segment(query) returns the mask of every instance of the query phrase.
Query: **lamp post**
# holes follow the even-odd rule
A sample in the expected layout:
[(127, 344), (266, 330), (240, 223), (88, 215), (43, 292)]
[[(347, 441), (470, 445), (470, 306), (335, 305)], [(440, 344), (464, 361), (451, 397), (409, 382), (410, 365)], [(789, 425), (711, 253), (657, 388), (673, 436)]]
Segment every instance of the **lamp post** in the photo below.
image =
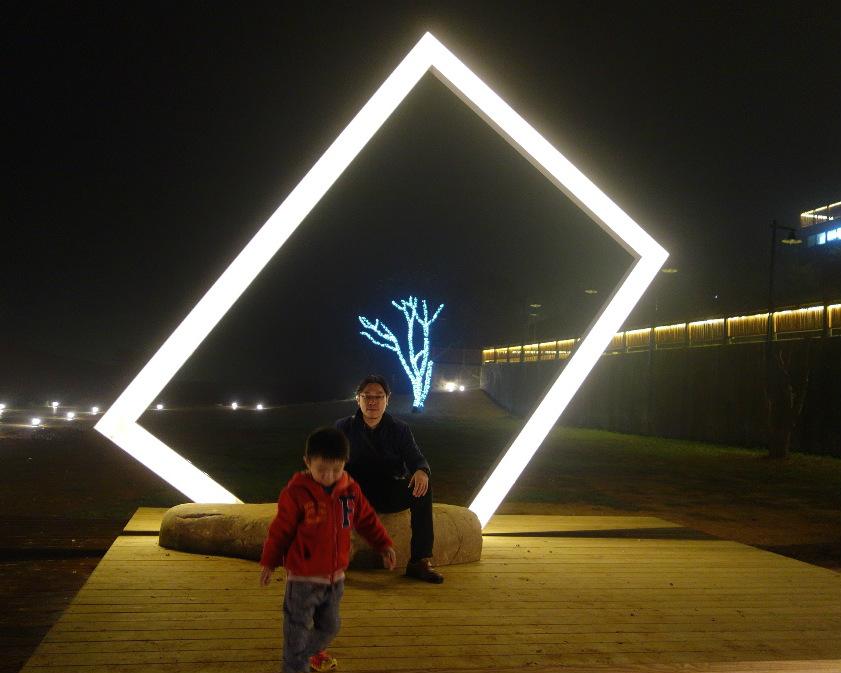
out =
[(781, 242), (788, 245), (799, 244), (803, 241), (797, 238), (795, 228), (789, 227), (780, 227), (775, 219), (771, 225), (771, 247), (769, 277), (768, 308), (767, 328), (768, 360), (770, 363), (770, 345), (773, 340), (774, 331), (773, 328), (773, 317), (775, 297), (774, 296), (775, 274), (775, 265), (776, 251), (778, 236), (778, 230), (782, 229), (788, 231), (786, 238), (782, 239)]
[(536, 324), (542, 320), (542, 303), (531, 302), (523, 306), (523, 327), (521, 343), (520, 360), (521, 365), (525, 363), (526, 345), (531, 342), (537, 340), (537, 333)]
[(775, 455), (775, 432), (772, 417), (773, 404), (772, 399), (772, 365), (774, 330), (773, 318), (774, 310), (775, 260), (778, 235), (778, 229), (789, 230), (787, 235), (781, 242), (789, 245), (798, 244), (802, 242), (796, 235), (795, 229), (791, 227), (780, 227), (775, 219), (771, 226), (771, 248), (769, 278), (768, 308), (765, 353), (765, 393), (768, 406), (768, 446), (769, 456)]
[[(650, 367), (653, 356), (653, 352), (656, 348), (656, 327), (658, 320), (658, 313), (660, 300), (663, 296), (663, 289), (659, 285), (653, 288), (652, 299), (652, 304), (651, 321), (649, 339), (649, 365)], [(679, 273), (678, 269), (674, 267), (662, 267), (659, 273), (669, 275)]]

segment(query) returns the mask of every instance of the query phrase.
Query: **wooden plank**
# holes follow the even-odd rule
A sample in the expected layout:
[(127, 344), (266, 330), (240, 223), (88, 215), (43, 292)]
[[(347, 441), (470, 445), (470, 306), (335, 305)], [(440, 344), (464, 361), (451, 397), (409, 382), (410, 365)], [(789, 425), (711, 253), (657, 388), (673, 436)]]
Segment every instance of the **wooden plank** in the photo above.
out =
[[(364, 627), (345, 623), (343, 633), (359, 633), (353, 636), (340, 635), (335, 645), (373, 646), (379, 639), (387, 637), (399, 647), (435, 647), (478, 644), (503, 645), (563, 642), (579, 652), (587, 652), (594, 643), (619, 641), (633, 643), (643, 643), (661, 652), (666, 642), (683, 644), (671, 645), (669, 649), (693, 649), (710, 650), (730, 648), (750, 654), (759, 642), (766, 656), (776, 647), (792, 656), (794, 650), (808, 645), (813, 657), (820, 654), (835, 656), (837, 649), (831, 642), (833, 635), (830, 630), (820, 631), (801, 630), (777, 631), (761, 623), (754, 628), (715, 630), (683, 630), (615, 629), (611, 632), (587, 630), (579, 627), (572, 629), (541, 627), (523, 632), (499, 633), (500, 629), (473, 629), (460, 633), (440, 629), (432, 634), (402, 631), (388, 632), (377, 626)], [(282, 625), (277, 621), (264, 623), (260, 628), (216, 629), (186, 629), (171, 630), (136, 632), (133, 638), (128, 631), (113, 631), (113, 637), (102, 632), (70, 633), (60, 639), (49, 640), (44, 652), (71, 651), (83, 654), (98, 651), (110, 651), (120, 643), (129, 643), (121, 647), (139, 651), (155, 650), (158, 642), (193, 643), (205, 643), (202, 647), (216, 647), (215, 643), (228, 640), (245, 641), (267, 639), (280, 645)]]
[[(140, 642), (135, 639), (100, 639), (87, 642), (85, 652), (90, 653), (121, 653), (142, 651), (203, 650), (208, 647), (208, 638), (166, 638), (162, 634), (160, 638), (148, 639)], [(518, 643), (531, 645), (556, 644), (564, 638), (574, 638), (580, 644), (604, 643), (652, 644), (646, 633), (619, 634), (585, 633), (576, 634), (554, 633), (528, 633), (519, 635)], [(221, 650), (280, 648), (280, 623), (276, 631), (227, 635), (213, 639), (214, 646)], [(346, 648), (348, 652), (355, 649), (376, 646), (376, 638), (393, 638), (394, 634), (386, 635), (377, 630), (358, 631), (352, 636), (340, 635), (334, 643), (335, 647)], [(483, 646), (488, 640), (484, 633), (436, 634), (436, 646)], [(756, 631), (750, 637), (756, 642), (798, 642), (804, 640), (804, 633), (794, 630), (784, 631)], [(696, 641), (703, 643), (710, 635), (702, 632), (663, 633), (660, 640), (687, 644)], [(424, 648), (429, 642), (429, 636), (425, 634), (401, 634), (401, 642), (403, 646)], [(65, 641), (53, 644), (50, 652), (55, 655), (78, 653), (78, 641)], [(742, 646), (747, 640), (743, 633), (723, 634), (723, 640), (739, 641)], [(805, 638), (815, 640), (824, 639), (825, 633), (806, 633)]]
[[(510, 584), (528, 583), (534, 591), (561, 592), (582, 588), (597, 589), (607, 582), (614, 582), (618, 588), (628, 589), (668, 591), (672, 588), (689, 588), (699, 590), (722, 590), (738, 584), (755, 590), (797, 588), (820, 594), (826, 583), (814, 578), (805, 580), (779, 573), (771, 574), (766, 578), (744, 574), (729, 576), (725, 574), (718, 575), (690, 574), (629, 574), (618, 577), (609, 573), (568, 573), (534, 579), (525, 571), (500, 571), (484, 572), (465, 581), (464, 589), (480, 589), (495, 581)], [(203, 589), (214, 589), (221, 591), (253, 589), (255, 578), (237, 573), (229, 573), (224, 578), (218, 574), (198, 571), (192, 574), (156, 573), (150, 578), (159, 584), (166, 581), (172, 589), (192, 590), (200, 582)], [(155, 588), (155, 583), (140, 582), (137, 577), (129, 577), (102, 579), (97, 588), (104, 590), (125, 590), (133, 588)], [(551, 567), (542, 566), (535, 572), (550, 573)], [(388, 590), (400, 590), (396, 586)]]
[(681, 528), (681, 526), (656, 517), (630, 516), (586, 516), (562, 517), (551, 515), (514, 515), (494, 514), (483, 529), (483, 534), (524, 533), (529, 533), (559, 531), (582, 531), (586, 530), (595, 531), (640, 529)]
[[(700, 663), (694, 661), (678, 664), (643, 664), (630, 662), (598, 664), (591, 661), (540, 666), (540, 670), (546, 673), (805, 673), (838, 673), (837, 660), (828, 660), (805, 659), (801, 661), (748, 661)], [(174, 663), (159, 667), (144, 665), (120, 665), (116, 667), (105, 667), (89, 666), (84, 669), (89, 673), (111, 673), (115, 671), (122, 673), (195, 673), (195, 665)], [(406, 673), (486, 673), (490, 671), (497, 673), (522, 673), (522, 666), (511, 666), (511, 662), (499, 662), (498, 666), (479, 668), (454, 667), (443, 665), (447, 662), (434, 662), (439, 665), (421, 669), (408, 667), (398, 669)], [(236, 665), (236, 673), (264, 673), (268, 670), (279, 669), (279, 660), (269, 669), (264, 662), (241, 662)], [(206, 673), (230, 673), (232, 667), (228, 662), (206, 664), (200, 669)], [(382, 661), (368, 667), (369, 673), (376, 673), (380, 671), (397, 670), (392, 662)], [(44, 672), (54, 670), (49, 667), (35, 667), (30, 670)], [(381, 668), (390, 664), (392, 668)]]
[[(681, 590), (664, 596), (655, 596), (648, 592), (624, 592), (603, 598), (597, 591), (590, 591), (590, 597), (584, 599), (581, 594), (571, 597), (566, 595), (553, 598), (540, 595), (524, 594), (520, 591), (490, 592), (481, 595), (461, 591), (463, 598), (446, 594), (436, 595), (435, 605), (455, 605), (461, 610), (483, 609), (490, 600), (496, 604), (516, 607), (524, 604), (537, 608), (548, 606), (559, 609), (598, 605), (602, 610), (617, 606), (629, 609), (640, 608), (654, 604), (663, 608), (684, 608), (688, 600), (697, 607), (746, 608), (765, 608), (778, 606), (783, 602), (793, 608), (814, 608), (820, 606), (834, 607), (837, 599), (832, 596), (809, 598), (800, 592), (788, 594), (757, 595), (753, 592), (707, 594), (691, 590)], [(206, 591), (200, 596), (188, 596), (153, 595), (151, 600), (143, 604), (137, 604), (138, 597), (121, 597), (117, 600), (104, 596), (74, 604), (73, 610), (68, 613), (68, 620), (94, 619), (102, 613), (102, 605), (110, 605), (114, 614), (151, 612), (163, 614), (170, 611), (188, 613), (210, 611), (230, 612), (234, 609), (253, 611), (276, 606), (281, 597), (271, 599), (248, 592), (241, 592), (222, 601), (214, 600), (216, 591)], [(356, 601), (349, 596), (344, 605), (351, 608), (357, 605), (372, 609), (394, 609), (405, 605), (402, 598), (392, 597), (387, 600)]]
[[(629, 666), (654, 671), (685, 664), (744, 665), (757, 661), (785, 662), (800, 659), (832, 662), (841, 671), (841, 578), (839, 574), (726, 541), (659, 537), (665, 522), (644, 516), (595, 521), (593, 517), (527, 517), (499, 521), (497, 530), (520, 533), (529, 528), (536, 534), (487, 536), (482, 561), (442, 569), (447, 581), (441, 586), (426, 585), (386, 571), (349, 572), (342, 609), (343, 630), (330, 648), (343, 670), (511, 670), (511, 666), (550, 669), (559, 660), (571, 666)], [(257, 588), (258, 566), (253, 562), (162, 550), (154, 536), (125, 536), (118, 539), (22, 672), (56, 673), (70, 666), (79, 673), (124, 672), (266, 671), (279, 669), (282, 621), (280, 611), (284, 583), (281, 578), (264, 591)], [(647, 529), (658, 532), (654, 538), (614, 537), (611, 532)], [(610, 531), (610, 536), (588, 537), (588, 531)], [(572, 537), (543, 533), (563, 531), (581, 533)]]
[[(469, 618), (465, 616), (477, 607), (459, 606), (455, 602), (448, 606), (428, 608), (429, 618), (475, 623), (508, 617), (512, 618), (568, 620), (574, 624), (588, 619), (598, 624), (598, 619), (609, 618), (616, 622), (626, 617), (636, 622), (667, 617), (680, 618), (686, 614), (686, 608), (675, 603), (669, 605), (627, 606), (608, 608), (600, 606), (588, 607), (546, 603), (532, 606), (526, 600), (516, 603), (500, 603), (482, 610), (482, 614)], [(70, 611), (64, 624), (67, 628), (73, 625), (96, 625), (101, 622), (116, 626), (120, 622), (147, 622), (149, 614), (155, 614), (158, 622), (215, 620), (228, 621), (236, 619), (265, 619), (278, 609), (278, 605), (265, 602), (259, 609), (256, 605), (244, 606), (240, 609), (220, 610), (192, 610), (168, 609), (136, 612), (111, 611), (109, 619), (97, 613)], [(818, 606), (804, 605), (793, 607), (705, 607), (703, 618), (726, 619), (731, 616), (735, 622), (744, 618), (769, 619), (784, 616), (792, 618), (822, 616), (828, 626), (839, 623), (835, 605), (826, 602)], [(367, 606), (359, 604), (347, 606), (342, 612), (345, 621), (355, 619), (376, 621), (380, 616), (386, 619), (396, 618), (409, 625), (415, 614), (412, 608), (402, 610), (389, 606)]]
[(135, 513), (123, 529), (127, 533), (159, 533), (162, 519), (168, 508), (153, 508), (141, 507)]
[[(187, 649), (175, 646), (166, 649), (152, 648), (140, 651), (68, 652), (35, 655), (39, 664), (69, 667), (83, 667), (91, 665), (158, 664), (173, 662), (202, 664), (210, 662), (269, 661), (279, 658), (281, 648), (277, 641), (273, 646), (233, 648), (222, 647)], [(416, 667), (418, 661), (472, 657), (501, 662), (506, 656), (526, 662), (532, 657), (553, 660), (582, 657), (581, 646), (575, 642), (511, 643), (467, 643), (459, 642), (440, 645), (412, 645)], [(600, 655), (604, 657), (633, 656), (653, 662), (658, 657), (669, 659), (683, 659), (686, 654), (710, 651), (708, 641), (658, 642), (631, 642), (617, 639), (612, 641), (586, 643), (587, 655)], [(407, 665), (406, 644), (388, 645), (381, 642), (369, 642), (357, 647), (348, 646), (340, 637), (331, 647), (331, 653), (342, 662), (342, 669), (349, 668), (359, 669), (371, 661), (379, 662), (384, 659), (397, 660), (403, 659), (403, 666)], [(755, 650), (821, 654), (820, 642), (803, 639), (792, 641), (760, 641), (746, 638), (740, 645)], [(731, 644), (720, 641), (715, 646), (721, 657), (737, 655)]]

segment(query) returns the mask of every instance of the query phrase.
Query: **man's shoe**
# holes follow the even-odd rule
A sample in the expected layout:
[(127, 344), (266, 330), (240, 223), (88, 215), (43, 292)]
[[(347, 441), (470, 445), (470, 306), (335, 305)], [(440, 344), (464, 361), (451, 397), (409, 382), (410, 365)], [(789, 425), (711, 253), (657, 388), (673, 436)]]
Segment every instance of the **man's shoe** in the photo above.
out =
[(437, 584), (443, 583), (444, 579), (442, 575), (434, 571), (434, 570), (429, 558), (424, 558), (417, 561), (408, 563), (405, 574), (410, 577), (424, 581)]
[(334, 671), (337, 667), (337, 660), (325, 652), (322, 651), (310, 658), (310, 663), (311, 671), (322, 673), (328, 671)]

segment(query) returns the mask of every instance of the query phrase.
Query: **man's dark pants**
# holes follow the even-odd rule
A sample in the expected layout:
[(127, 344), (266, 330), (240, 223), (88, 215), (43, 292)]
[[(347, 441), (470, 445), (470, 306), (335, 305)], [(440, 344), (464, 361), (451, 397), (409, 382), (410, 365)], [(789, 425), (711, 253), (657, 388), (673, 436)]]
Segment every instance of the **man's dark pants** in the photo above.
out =
[(432, 499), (431, 485), (426, 494), (416, 498), (409, 487), (409, 478), (397, 478), (385, 477), (378, 480), (359, 481), (362, 492), (377, 512), (383, 514), (399, 512), (409, 509), (412, 535), (411, 542), (411, 562), (432, 557), (434, 535), (433, 530)]

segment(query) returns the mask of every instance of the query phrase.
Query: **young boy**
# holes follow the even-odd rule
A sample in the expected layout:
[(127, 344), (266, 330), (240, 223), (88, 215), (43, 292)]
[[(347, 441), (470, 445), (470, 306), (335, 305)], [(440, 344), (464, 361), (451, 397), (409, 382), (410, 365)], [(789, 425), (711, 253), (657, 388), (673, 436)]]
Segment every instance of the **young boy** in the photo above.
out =
[(307, 439), (304, 460), (308, 470), (297, 473), (280, 493), (277, 513), (270, 526), (261, 559), (260, 587), (268, 586), (274, 569), (282, 563), (286, 571), (286, 589), (283, 607), (283, 673), (303, 673), (334, 670), (338, 663), (324, 651), (337, 634), (340, 626), (339, 606), (343, 591), (344, 570), (348, 565), (351, 527), (355, 528), (383, 557), (386, 566), (392, 570), (397, 562), (391, 539), (357, 484), (343, 469), (349, 455), (349, 442), (342, 432), (329, 426), (315, 430)]

